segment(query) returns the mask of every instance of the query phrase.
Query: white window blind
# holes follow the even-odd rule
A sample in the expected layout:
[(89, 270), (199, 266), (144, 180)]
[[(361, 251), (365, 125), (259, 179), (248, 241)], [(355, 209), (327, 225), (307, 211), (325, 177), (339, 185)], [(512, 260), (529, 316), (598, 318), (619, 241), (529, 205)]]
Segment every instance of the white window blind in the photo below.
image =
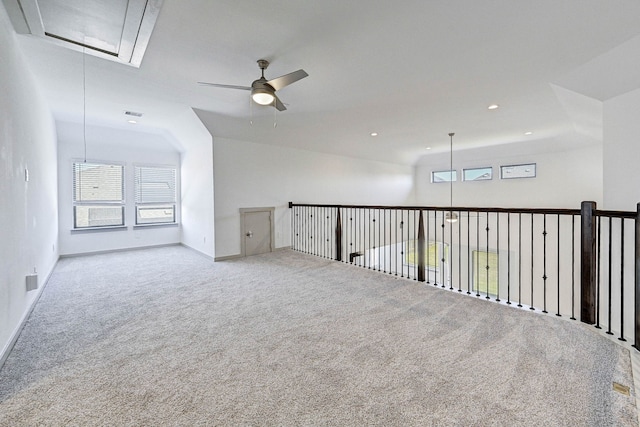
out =
[(115, 164), (99, 163), (75, 162), (73, 166), (73, 197), (74, 229), (120, 226), (124, 225), (124, 166)]
[(176, 223), (176, 169), (169, 167), (135, 167), (135, 188), (136, 210), (136, 224), (140, 225), (161, 224)]
[(124, 167), (121, 165), (108, 164), (88, 163), (74, 163), (74, 202), (122, 202), (124, 198), (124, 186), (123, 173)]
[(176, 169), (172, 168), (152, 167), (135, 167), (136, 203), (175, 203), (176, 199)]

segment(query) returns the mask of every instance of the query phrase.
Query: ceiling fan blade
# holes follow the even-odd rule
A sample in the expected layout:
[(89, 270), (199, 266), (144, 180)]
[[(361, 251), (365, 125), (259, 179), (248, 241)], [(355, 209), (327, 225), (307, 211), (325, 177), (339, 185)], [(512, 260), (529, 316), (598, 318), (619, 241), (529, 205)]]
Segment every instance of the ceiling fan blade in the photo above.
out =
[(274, 95), (274, 107), (279, 111), (283, 111), (287, 109), (283, 103), (282, 103), (278, 97)]
[(268, 81), (267, 83), (275, 89), (276, 91), (299, 80), (308, 76), (308, 75), (304, 70), (300, 69), (291, 73), (278, 77)]
[(217, 84), (213, 83), (203, 82), (198, 82), (198, 84), (202, 85), (218, 87), (223, 88), (237, 89), (244, 90), (251, 90), (252, 88), (250, 87), (234, 85)]

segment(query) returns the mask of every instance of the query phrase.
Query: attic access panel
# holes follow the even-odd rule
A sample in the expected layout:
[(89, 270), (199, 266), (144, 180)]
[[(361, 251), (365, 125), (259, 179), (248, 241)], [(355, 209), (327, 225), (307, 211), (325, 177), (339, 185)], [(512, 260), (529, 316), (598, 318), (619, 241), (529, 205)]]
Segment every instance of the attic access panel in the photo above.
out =
[(30, 34), (44, 38), (59, 45), (103, 58), (139, 67), (156, 21), (163, 0), (112, 0), (108, 1), (92, 0), (3, 0), (6, 6), (17, 33)]

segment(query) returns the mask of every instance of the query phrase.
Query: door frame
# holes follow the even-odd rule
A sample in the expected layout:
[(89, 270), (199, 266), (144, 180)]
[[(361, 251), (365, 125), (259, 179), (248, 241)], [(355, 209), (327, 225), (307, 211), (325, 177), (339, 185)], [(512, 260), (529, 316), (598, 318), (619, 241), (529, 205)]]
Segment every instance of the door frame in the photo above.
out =
[(241, 220), (240, 234), (241, 246), (241, 256), (246, 258), (246, 251), (245, 236), (246, 232), (245, 227), (245, 213), (266, 212), (270, 212), (270, 250), (272, 253), (275, 249), (275, 223), (274, 219), (275, 215), (275, 207), (253, 207), (251, 208), (241, 208), (239, 209)]

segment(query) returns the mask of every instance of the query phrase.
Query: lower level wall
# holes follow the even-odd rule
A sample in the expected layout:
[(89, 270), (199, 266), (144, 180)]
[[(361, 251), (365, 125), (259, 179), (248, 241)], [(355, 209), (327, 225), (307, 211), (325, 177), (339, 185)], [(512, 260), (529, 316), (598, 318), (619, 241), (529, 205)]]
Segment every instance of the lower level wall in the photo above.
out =
[(291, 219), (287, 202), (347, 204), (413, 204), (413, 171), (412, 167), (311, 152), (294, 149), (220, 138), (214, 138), (215, 226), (216, 248), (215, 259), (241, 254), (240, 208), (275, 207), (275, 248), (282, 248), (291, 245), (290, 229)]

